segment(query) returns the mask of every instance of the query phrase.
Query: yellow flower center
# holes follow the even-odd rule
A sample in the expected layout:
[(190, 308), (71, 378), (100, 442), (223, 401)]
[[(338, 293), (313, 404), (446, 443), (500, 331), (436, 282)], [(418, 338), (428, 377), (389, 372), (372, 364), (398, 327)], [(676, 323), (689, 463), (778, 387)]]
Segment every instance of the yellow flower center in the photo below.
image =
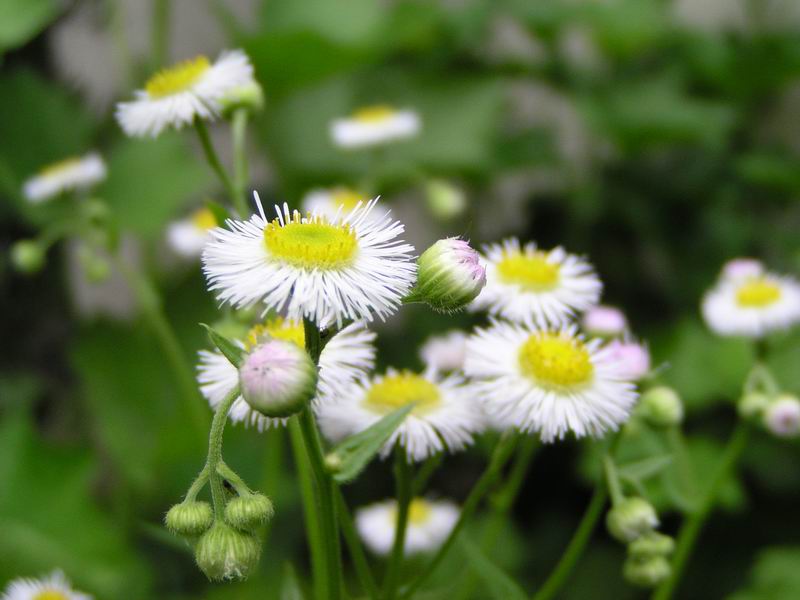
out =
[(747, 308), (762, 308), (774, 303), (780, 299), (781, 293), (780, 286), (763, 278), (755, 278), (748, 281), (739, 287), (736, 294), (736, 300), (739, 306)]
[(207, 208), (200, 208), (191, 215), (191, 221), (198, 229), (207, 230), (214, 228), (218, 225), (217, 220), (213, 212)]
[(558, 264), (550, 262), (548, 254), (543, 252), (535, 252), (532, 256), (519, 253), (505, 254), (497, 265), (498, 274), (501, 280), (506, 283), (520, 285), (524, 290), (539, 292), (553, 289), (559, 281), (560, 268)]
[(39, 174), (46, 177), (55, 175), (66, 170), (74, 168), (80, 165), (82, 159), (75, 157), (72, 157), (47, 165), (40, 170)]
[(587, 383), (591, 380), (594, 370), (589, 353), (582, 341), (560, 333), (535, 333), (522, 346), (519, 353), (519, 361), (522, 372), (542, 386), (552, 388), (568, 388), (580, 386)]
[[(423, 499), (419, 498), (415, 498), (409, 503), (408, 516), (408, 523), (419, 526), (423, 525), (429, 520), (431, 512), (431, 507), (429, 503)], [(393, 526), (396, 524), (397, 518), (397, 510), (396, 508), (390, 512), (390, 519)]]
[(259, 344), (265, 338), (270, 338), (288, 341), (294, 343), (301, 348), (305, 348), (305, 339), (303, 326), (301, 322), (280, 317), (268, 318), (263, 324), (258, 324), (251, 328), (245, 339), (245, 345), (249, 350)]
[(393, 375), (387, 376), (381, 381), (373, 385), (368, 392), (364, 402), (369, 409), (385, 414), (412, 403), (417, 404), (412, 412), (418, 414), (436, 407), (441, 401), (439, 389), (436, 385), (420, 376), (407, 371)]
[(396, 113), (395, 109), (388, 105), (376, 105), (362, 108), (354, 112), (352, 116), (353, 119), (362, 123), (377, 123), (392, 118)]
[(299, 213), (295, 213), (291, 221), (282, 226), (277, 219), (268, 224), (264, 230), (264, 240), (266, 248), (273, 257), (293, 266), (310, 270), (334, 270), (348, 266), (356, 256), (358, 247), (355, 231), (348, 224), (334, 225), (321, 218), (306, 222), (301, 221)]
[(193, 59), (183, 61), (171, 67), (160, 70), (145, 83), (145, 90), (151, 98), (158, 99), (185, 91), (195, 84), (200, 78), (211, 66), (209, 60), (204, 56), (199, 56)]
[(44, 590), (39, 592), (34, 595), (32, 600), (69, 600), (67, 595), (60, 591), (50, 589), (52, 590)]
[(346, 213), (351, 211), (356, 207), (359, 202), (365, 202), (367, 197), (349, 188), (336, 188), (331, 193), (332, 200), (335, 206), (341, 205)]

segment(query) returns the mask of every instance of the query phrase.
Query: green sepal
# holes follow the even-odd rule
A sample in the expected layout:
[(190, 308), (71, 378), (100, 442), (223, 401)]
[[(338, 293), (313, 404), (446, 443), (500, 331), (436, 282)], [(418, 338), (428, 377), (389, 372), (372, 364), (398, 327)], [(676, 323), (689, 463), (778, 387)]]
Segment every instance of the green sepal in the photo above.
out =
[(244, 359), (245, 351), (231, 340), (219, 333), (210, 326), (204, 323), (199, 324), (205, 328), (211, 341), (228, 360), (238, 369), (241, 365)]

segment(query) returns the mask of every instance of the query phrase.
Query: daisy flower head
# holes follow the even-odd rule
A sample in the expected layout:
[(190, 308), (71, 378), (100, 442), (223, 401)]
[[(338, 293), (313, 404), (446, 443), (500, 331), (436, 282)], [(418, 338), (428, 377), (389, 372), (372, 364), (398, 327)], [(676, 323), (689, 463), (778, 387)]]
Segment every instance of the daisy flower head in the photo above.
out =
[(486, 309), (493, 315), (499, 315), (514, 322), (532, 322), (540, 324), (560, 325), (566, 323), (575, 313), (584, 311), (597, 303), (602, 289), (602, 285), (592, 266), (582, 258), (568, 253), (559, 247), (549, 251), (540, 250), (532, 241), (522, 246), (517, 238), (510, 238), (499, 244), (485, 246), (486, 286), (473, 304), (474, 309)]
[(426, 367), (440, 372), (457, 371), (463, 369), (466, 349), (467, 334), (459, 330), (453, 330), (443, 334), (429, 337), (420, 348), (420, 357)]
[[(409, 505), (408, 518), (404, 548), (404, 554), (409, 555), (434, 551), (439, 548), (449, 535), (459, 518), (460, 510), (457, 505), (449, 501), (414, 498)], [(359, 534), (371, 551), (378, 555), (384, 556), (389, 554), (393, 546), (397, 520), (397, 500), (391, 499), (359, 508), (355, 514), (355, 523)]]
[(0, 599), (5, 600), (91, 600), (92, 596), (73, 590), (72, 586), (63, 573), (58, 570), (40, 579), (24, 578), (15, 579), (9, 582)]
[(23, 194), (28, 201), (35, 204), (44, 202), (58, 196), (63, 193), (78, 190), (85, 190), (105, 180), (107, 172), (105, 163), (99, 154), (93, 152), (81, 157), (72, 157), (43, 167), (37, 174), (26, 181), (23, 186)]
[(222, 100), (232, 91), (253, 82), (253, 68), (247, 56), (240, 50), (223, 52), (213, 64), (206, 56), (200, 56), (161, 70), (150, 78), (145, 84), (144, 89), (136, 91), (134, 100), (118, 103), (116, 111), (116, 118), (127, 135), (134, 137), (157, 136), (169, 126), (178, 129), (191, 124), (197, 119), (209, 120), (214, 118), (220, 113)]
[(468, 340), (465, 373), (473, 378), (472, 387), (483, 403), (486, 413), (494, 416), (497, 422), (528, 432), (538, 432), (545, 443), (562, 438), (570, 431), (578, 438), (588, 435), (600, 436), (609, 430), (616, 430), (628, 417), (637, 399), (634, 385), (624, 377), (619, 364), (609, 349), (602, 347), (600, 340), (584, 341), (574, 325), (539, 329), (529, 325), (500, 322), (494, 322), (488, 329), (480, 329)]
[(453, 374), (444, 378), (429, 370), (421, 374), (390, 369), (383, 375), (364, 377), (336, 394), (337, 400), (323, 403), (317, 415), (321, 430), (330, 440), (335, 441), (364, 430), (395, 410), (413, 403), (414, 407), (381, 450), (381, 457), (387, 457), (397, 443), (403, 449), (409, 461), (419, 462), (441, 451), (458, 451), (472, 443), (473, 435), (484, 429), (484, 417), (480, 407), (473, 399), (462, 378)]
[(210, 238), (210, 231), (218, 225), (217, 219), (211, 210), (207, 208), (200, 208), (187, 217), (171, 223), (168, 227), (166, 236), (168, 245), (177, 255), (185, 259), (194, 259), (200, 256), (205, 245)]
[[(317, 214), (332, 220), (336, 219), (341, 214), (346, 215), (355, 209), (359, 204), (366, 204), (369, 200), (368, 195), (347, 187), (339, 186), (327, 189), (315, 189), (306, 194), (302, 201), (302, 208), (307, 213)], [(389, 215), (389, 210), (382, 206), (375, 206), (369, 216), (372, 220), (379, 220)]]
[[(375, 354), (374, 342), (375, 334), (367, 329), (360, 323), (354, 323), (344, 328), (330, 339), (320, 355), (316, 397), (312, 401), (312, 407), (317, 409), (338, 390), (347, 386), (373, 367)], [(206, 398), (213, 410), (239, 382), (239, 372), (220, 351), (200, 350), (197, 377), (202, 395)], [(302, 322), (272, 316), (264, 322), (255, 326), (236, 342), (243, 348), (249, 350), (256, 347), (265, 340), (274, 339), (292, 342), (301, 348), (305, 348), (304, 332)], [(231, 406), (229, 417), (232, 421), (256, 426), (260, 432), (271, 427), (285, 425), (287, 419), (266, 417), (251, 407), (240, 394)]]
[(416, 111), (408, 110), (399, 110), (387, 105), (376, 105), (361, 108), (348, 117), (334, 120), (331, 124), (330, 131), (331, 137), (335, 145), (341, 148), (350, 149), (371, 147), (414, 137), (418, 134), (421, 128), (421, 119)]
[(246, 221), (227, 220), (227, 229), (215, 228), (203, 253), (203, 266), (210, 288), (221, 302), (244, 308), (261, 301), (265, 308), (284, 312), (292, 319), (308, 318), (322, 326), (334, 321), (340, 326), (345, 319), (370, 321), (376, 315), (383, 320), (397, 310), (415, 281), (416, 266), (412, 259), (413, 247), (396, 238), (404, 231), (403, 225), (387, 216), (380, 220), (369, 220), (376, 203), (375, 199), (333, 219), (312, 212), (303, 217), (299, 211), (290, 212), (286, 203), (282, 209), (276, 207), (277, 218), (267, 221), (259, 202), (259, 213)]
[(711, 330), (720, 335), (759, 338), (774, 331), (787, 329), (800, 321), (800, 283), (792, 277), (779, 275), (764, 271), (760, 274), (742, 276), (733, 278), (723, 275), (715, 286), (706, 293), (702, 302), (702, 313), (706, 323)]

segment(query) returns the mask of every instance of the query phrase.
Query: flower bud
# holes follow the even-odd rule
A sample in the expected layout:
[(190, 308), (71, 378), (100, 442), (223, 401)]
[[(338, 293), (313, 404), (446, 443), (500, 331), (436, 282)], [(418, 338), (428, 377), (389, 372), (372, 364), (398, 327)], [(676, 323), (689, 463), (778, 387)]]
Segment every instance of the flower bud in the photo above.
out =
[(198, 566), (209, 579), (217, 581), (222, 580), (245, 579), (258, 563), (261, 549), (259, 541), (253, 534), (241, 532), (224, 523), (215, 522), (213, 526), (200, 538), (195, 548), (195, 559)]
[(649, 588), (653, 588), (669, 577), (671, 573), (671, 566), (665, 557), (661, 556), (653, 556), (645, 558), (639, 558), (631, 557), (627, 559), (624, 565), (623, 572), (625, 579), (632, 584), (640, 587)]
[(463, 309), (476, 298), (486, 283), (485, 269), (480, 263), (478, 254), (466, 241), (455, 238), (446, 238), (436, 242), (423, 253), (418, 260), (418, 278), (416, 286), (411, 292), (410, 299), (427, 303), (435, 310), (442, 312), (453, 312)]
[(795, 396), (788, 394), (781, 394), (767, 406), (764, 412), (763, 421), (765, 426), (769, 432), (778, 437), (795, 437), (800, 431), (800, 400)]
[(609, 533), (618, 540), (626, 543), (631, 542), (654, 528), (658, 525), (658, 518), (655, 510), (650, 503), (640, 497), (630, 497), (623, 500), (611, 508), (607, 514), (606, 522)]
[(201, 501), (187, 501), (172, 506), (165, 516), (165, 524), (168, 529), (174, 533), (186, 536), (195, 536), (200, 535), (211, 527), (213, 520), (213, 515), (211, 507), (207, 502)]
[(633, 541), (628, 546), (628, 552), (631, 557), (642, 559), (655, 556), (667, 556), (673, 552), (675, 545), (673, 538), (655, 531), (650, 531), (645, 533)]
[(239, 370), (239, 379), (243, 398), (255, 410), (268, 417), (277, 418), (288, 417), (301, 411), (316, 393), (317, 370), (312, 360), (304, 350), (292, 342), (278, 339), (267, 339), (246, 356)]
[(683, 406), (680, 397), (674, 389), (664, 386), (660, 386), (649, 389), (642, 394), (639, 404), (639, 413), (652, 427), (663, 428), (679, 425), (683, 419)]
[(614, 359), (618, 376), (631, 381), (638, 381), (647, 375), (650, 370), (650, 357), (648, 349), (645, 345), (632, 341), (625, 341), (617, 339), (610, 341), (606, 346), (606, 351)]
[(225, 508), (225, 519), (229, 524), (238, 529), (244, 531), (249, 531), (268, 521), (272, 516), (274, 512), (274, 508), (272, 503), (269, 498), (259, 493), (249, 495), (239, 496), (229, 501)]
[(582, 324), (584, 331), (592, 336), (609, 337), (621, 335), (625, 332), (628, 326), (627, 320), (623, 312), (615, 307), (600, 305), (588, 309), (583, 317)]
[(463, 213), (467, 205), (463, 191), (454, 185), (446, 181), (438, 179), (428, 180), (426, 187), (426, 195), (428, 206), (433, 214), (438, 218), (444, 220), (451, 219)]
[(45, 256), (46, 252), (42, 245), (35, 240), (21, 240), (13, 244), (11, 251), (11, 261), (16, 270), (22, 273), (28, 274), (32, 274), (41, 270), (45, 263)]
[(764, 267), (760, 260), (749, 258), (737, 258), (729, 261), (722, 267), (722, 274), (723, 278), (733, 280), (740, 280), (760, 276), (764, 271)]
[(232, 89), (225, 94), (220, 100), (221, 110), (222, 114), (227, 117), (235, 110), (239, 108), (244, 108), (254, 112), (262, 110), (264, 103), (264, 95), (263, 90), (259, 83), (253, 80), (248, 83)]
[(762, 415), (770, 403), (770, 397), (762, 392), (750, 392), (743, 395), (740, 399), (737, 407), (740, 417), (747, 419), (756, 417)]

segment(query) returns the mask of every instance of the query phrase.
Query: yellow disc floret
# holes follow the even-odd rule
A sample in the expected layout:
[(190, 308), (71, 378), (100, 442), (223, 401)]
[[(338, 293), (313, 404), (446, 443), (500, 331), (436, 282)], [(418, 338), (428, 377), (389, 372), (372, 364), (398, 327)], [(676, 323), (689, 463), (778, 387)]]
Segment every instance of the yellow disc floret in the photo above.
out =
[(519, 362), (522, 372), (533, 379), (541, 386), (558, 389), (579, 387), (591, 381), (594, 369), (589, 352), (583, 342), (564, 333), (547, 333), (534, 333), (522, 346), (519, 353)]
[(353, 113), (352, 118), (363, 123), (374, 123), (386, 120), (392, 117), (396, 114), (396, 110), (390, 106), (386, 105), (375, 105), (373, 106), (365, 107), (358, 110)]
[(160, 70), (146, 82), (145, 89), (149, 97), (156, 99), (162, 98), (185, 91), (192, 87), (211, 66), (209, 60), (203, 55), (192, 59), (181, 62), (171, 67)]
[(252, 349), (267, 338), (278, 339), (294, 343), (301, 348), (305, 348), (304, 328), (301, 322), (280, 317), (273, 317), (268, 319), (262, 324), (258, 324), (251, 328), (246, 337), (245, 344), (248, 349)]
[(205, 230), (211, 229), (217, 226), (218, 224), (217, 220), (213, 212), (207, 208), (200, 208), (191, 215), (191, 221), (198, 229)]
[(383, 413), (388, 413), (411, 403), (417, 404), (412, 412), (419, 414), (437, 406), (441, 400), (439, 389), (435, 384), (416, 374), (406, 371), (395, 374), (386, 376), (383, 380), (375, 384), (369, 389), (365, 401), (366, 406), (372, 410)]
[[(421, 498), (413, 498), (409, 504), (408, 511), (408, 523), (419, 526), (424, 524), (430, 519), (431, 509), (430, 503)], [(389, 517), (393, 526), (396, 523), (397, 517), (397, 509), (389, 511)]]
[(497, 265), (498, 276), (504, 283), (520, 285), (525, 290), (537, 292), (551, 290), (559, 283), (560, 265), (549, 261), (549, 254), (542, 252), (534, 252), (533, 254), (511, 253), (505, 253)]
[(340, 187), (333, 190), (331, 196), (334, 205), (338, 206), (342, 206), (345, 213), (352, 211), (358, 204), (360, 202), (365, 203), (368, 199), (366, 196), (355, 191), (349, 188)]
[(736, 293), (736, 300), (739, 305), (746, 308), (763, 308), (779, 300), (781, 296), (781, 290), (778, 284), (763, 278), (755, 278), (748, 281), (739, 287)]
[(69, 600), (68, 596), (62, 592), (57, 590), (44, 590), (40, 591), (34, 595), (32, 600)]
[(347, 224), (335, 225), (331, 224), (321, 217), (311, 219), (301, 219), (299, 213), (295, 213), (291, 221), (282, 226), (277, 219), (268, 224), (264, 230), (264, 243), (271, 256), (292, 266), (310, 270), (334, 270), (343, 268), (351, 264), (357, 253), (358, 243), (354, 229)]

